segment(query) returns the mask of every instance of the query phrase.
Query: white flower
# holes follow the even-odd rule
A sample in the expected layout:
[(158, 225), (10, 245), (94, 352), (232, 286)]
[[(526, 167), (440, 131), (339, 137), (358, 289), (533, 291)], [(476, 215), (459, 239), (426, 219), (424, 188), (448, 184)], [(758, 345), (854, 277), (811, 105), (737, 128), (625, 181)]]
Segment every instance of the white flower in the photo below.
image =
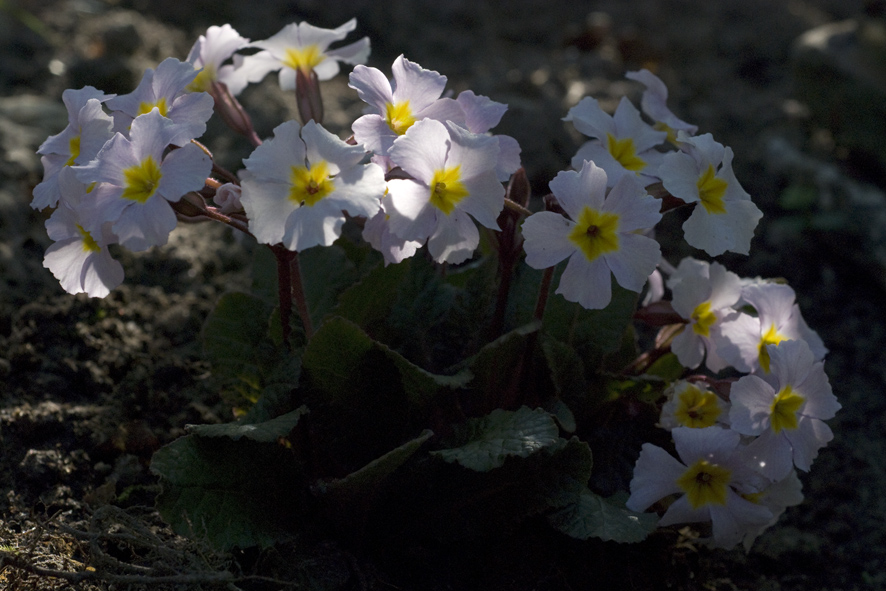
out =
[(80, 205), (87, 192), (85, 185), (77, 181), (74, 172), (69, 166), (59, 174), (59, 186), (62, 198), (57, 208), (46, 222), (47, 233), (54, 242), (46, 251), (43, 266), (49, 269), (58, 280), (65, 291), (72, 294), (85, 293), (91, 297), (104, 297), (124, 280), (123, 266), (111, 257), (107, 245), (116, 242), (116, 238), (110, 230), (110, 224), (103, 224), (97, 231), (90, 233), (84, 226), (89, 225), (83, 217), (84, 211)]
[(715, 261), (706, 267), (708, 277), (697, 275), (687, 276), (673, 285), (673, 299), (672, 304), (675, 311), (688, 322), (683, 331), (674, 338), (671, 348), (683, 366), (692, 369), (698, 367), (704, 358), (707, 367), (713, 372), (717, 372), (726, 367), (727, 363), (718, 355), (716, 344), (720, 339), (720, 328), (723, 321), (739, 314), (731, 308), (737, 303), (742, 293), (740, 278)]
[(745, 550), (749, 552), (754, 540), (767, 529), (776, 523), (778, 519), (785, 511), (787, 507), (799, 505), (803, 501), (802, 484), (795, 470), (791, 470), (787, 477), (772, 484), (760, 492), (746, 495), (745, 498), (750, 501), (769, 508), (773, 515), (769, 523), (746, 534), (742, 543)]
[(572, 121), (578, 131), (594, 139), (582, 145), (572, 160), (572, 168), (579, 169), (584, 161), (593, 161), (606, 172), (609, 186), (613, 186), (625, 175), (637, 176), (645, 187), (658, 180), (657, 171), (663, 155), (654, 148), (666, 140), (667, 134), (655, 130), (643, 121), (639, 113), (626, 97), (622, 98), (612, 117), (601, 109), (596, 99), (585, 97), (577, 105), (570, 109), (564, 121)]
[(728, 417), (729, 405), (713, 392), (705, 387), (703, 383), (690, 382), (685, 380), (679, 380), (667, 390), (667, 402), (663, 405), (659, 425), (663, 429), (671, 430), (678, 427), (703, 428), (719, 424), (728, 427), (729, 423)]
[(129, 138), (119, 133), (106, 143), (95, 159), (85, 166), (74, 167), (78, 180), (86, 184), (97, 183), (90, 193), (90, 198), (83, 206), (88, 213), (90, 224), (86, 229), (96, 233), (104, 222), (113, 222), (112, 228), (123, 246), (134, 251), (141, 251), (153, 246), (165, 244), (178, 219), (168, 202), (178, 202), (184, 194), (202, 188), (211, 169), (211, 159), (195, 144), (188, 144), (163, 156), (172, 137), (180, 133), (180, 127), (162, 115), (156, 107), (148, 113), (133, 120)]
[(287, 121), (274, 129), (274, 137), (255, 149), (244, 162), (249, 174), (242, 182), (241, 202), (249, 219), (249, 228), (259, 242), (267, 244), (283, 243), (288, 250), (301, 251), (316, 245), (330, 246), (340, 235), (346, 214), (371, 218), (378, 212), (385, 188), (383, 171), (375, 164), (362, 164), (365, 153), (362, 147), (349, 145), (311, 120), (303, 128), (295, 121)]
[[(186, 88), (191, 92), (209, 91), (213, 82), (217, 81), (225, 83), (233, 95), (237, 95), (242, 88), (239, 81), (233, 80), (237, 77), (234, 64), (223, 64), (238, 50), (249, 44), (249, 39), (242, 37), (229, 23), (222, 26), (210, 26), (205, 35), (201, 35), (190, 51), (186, 61), (192, 64), (195, 69), (199, 71), (197, 75)], [(232, 85), (237, 92), (231, 89)]]
[(737, 181), (732, 169), (733, 151), (714, 141), (710, 133), (692, 138), (681, 131), (677, 136), (681, 151), (666, 154), (657, 173), (666, 189), (674, 196), (688, 203), (697, 203), (690, 217), (683, 225), (685, 239), (690, 245), (704, 250), (713, 257), (729, 251), (748, 255), (755, 228), (763, 215)]
[(745, 464), (740, 449), (740, 434), (714, 426), (696, 429), (681, 427), (673, 429), (672, 433), (680, 462), (661, 448), (648, 443), (643, 445), (630, 485), (631, 494), (625, 506), (632, 510), (641, 512), (657, 501), (675, 494), (680, 495), (668, 508), (658, 525), (663, 526), (685, 523), (711, 522), (714, 546), (731, 549), (749, 533), (757, 531), (772, 520), (772, 512), (766, 507), (749, 501), (741, 495), (757, 493), (762, 488), (758, 479)]
[(172, 58), (167, 58), (157, 66), (156, 70), (147, 69), (137, 88), (132, 93), (115, 97), (107, 101), (107, 106), (114, 111), (114, 130), (126, 135), (135, 118), (151, 111), (156, 108), (160, 114), (175, 123), (176, 127), (170, 127), (168, 143), (178, 146), (184, 146), (193, 139), (202, 136), (206, 128), (206, 123), (212, 114), (214, 101), (209, 94), (202, 92), (191, 92), (186, 90), (198, 74), (192, 64)]
[(680, 119), (667, 107), (668, 90), (663, 81), (645, 68), (638, 71), (626, 73), (626, 78), (642, 83), (646, 86), (641, 99), (641, 107), (644, 113), (655, 121), (654, 129), (667, 132), (667, 140), (672, 143), (676, 143), (678, 131), (684, 131), (689, 135), (694, 135), (699, 128)]
[(385, 267), (392, 263), (397, 264), (407, 258), (412, 257), (423, 244), (417, 241), (408, 241), (398, 237), (390, 231), (389, 218), (384, 209), (385, 198), (382, 198), (382, 207), (376, 215), (366, 221), (362, 234), (363, 239), (383, 255)]
[(492, 137), (472, 133), (450, 122), (444, 124), (432, 119), (424, 119), (411, 126), (404, 135), (395, 141), (390, 153), (391, 160), (412, 176), (413, 180), (396, 179), (388, 182), (389, 194), (385, 207), (389, 218), (390, 230), (405, 241), (427, 242), (429, 251), (436, 262), (460, 263), (471, 257), (479, 242), (479, 233), (471, 218), (491, 229), (499, 229), (497, 218), (504, 206), (504, 188), (495, 173), (499, 153), (498, 142)]
[(764, 373), (769, 373), (769, 356), (765, 346), (779, 343), (785, 340), (803, 340), (808, 344), (816, 360), (822, 360), (828, 351), (819, 336), (807, 326), (796, 303), (794, 290), (786, 285), (771, 283), (755, 283), (742, 288), (742, 301), (756, 309), (757, 317), (742, 313), (723, 321), (720, 327), (720, 334), (722, 338), (717, 344), (718, 353), (730, 365), (743, 372), (750, 372), (761, 368)]
[(35, 187), (33, 200), (31, 206), (36, 209), (56, 206), (60, 197), (58, 174), (64, 167), (85, 164), (94, 158), (106, 141), (112, 137), (113, 119), (103, 111), (102, 103), (113, 97), (88, 86), (78, 90), (69, 89), (64, 91), (63, 100), (68, 110), (69, 124), (62, 132), (46, 139), (37, 150), (44, 167), (44, 177), (42, 182)]
[(248, 46), (263, 49), (258, 53), (245, 57), (238, 68), (237, 76), (248, 82), (259, 82), (270, 72), (279, 70), (279, 82), (282, 90), (293, 90), (296, 86), (296, 73), (299, 69), (306, 75), (313, 71), (321, 81), (330, 79), (337, 75), (340, 69), (339, 62), (358, 64), (365, 62), (370, 52), (370, 43), (367, 36), (353, 43), (333, 49), (328, 49), (331, 44), (344, 38), (357, 27), (355, 18), (334, 29), (323, 29), (304, 22), (288, 24), (275, 35), (266, 40), (253, 42)]
[(821, 362), (815, 361), (813, 353), (804, 341), (787, 340), (777, 345), (767, 345), (771, 371), (767, 376), (746, 375), (732, 386), (730, 395), (732, 406), (730, 412), (731, 428), (742, 435), (757, 436), (748, 446), (747, 453), (760, 473), (774, 481), (786, 478), (793, 466), (807, 472), (820, 449), (834, 437), (831, 431), (823, 421), (832, 418), (841, 407), (832, 391)]
[(402, 137), (413, 124), (424, 119), (433, 119), (441, 122), (450, 121), (465, 127), (465, 115), (460, 105), (452, 98), (442, 98), (447, 78), (435, 71), (425, 69), (401, 55), (392, 64), (393, 81), (389, 81), (379, 69), (359, 65), (355, 67), (349, 78), (349, 86), (357, 91), (359, 96), (368, 106), (368, 112), (356, 120), (352, 127), (356, 141), (379, 156), (387, 156), (397, 138)]
[(522, 226), (527, 265), (537, 269), (552, 267), (564, 259), (569, 259), (556, 292), (586, 308), (599, 309), (606, 307), (611, 299), (611, 274), (625, 288), (639, 292), (660, 260), (660, 248), (656, 241), (637, 233), (652, 227), (661, 219), (659, 202), (650, 196), (632, 175), (625, 175), (606, 196), (607, 174), (592, 162), (585, 162), (579, 171), (561, 171), (550, 183), (550, 188), (568, 217), (552, 212), (538, 212), (526, 219)]

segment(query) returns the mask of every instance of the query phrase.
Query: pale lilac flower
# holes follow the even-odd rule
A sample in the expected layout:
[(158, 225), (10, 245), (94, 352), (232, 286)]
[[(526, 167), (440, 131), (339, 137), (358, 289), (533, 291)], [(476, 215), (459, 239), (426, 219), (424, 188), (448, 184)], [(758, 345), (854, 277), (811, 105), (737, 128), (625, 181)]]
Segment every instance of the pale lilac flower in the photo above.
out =
[(658, 267), (649, 275), (647, 282), (647, 290), (641, 302), (641, 306), (645, 307), (653, 303), (661, 301), (665, 295), (664, 284), (664, 280), (661, 272)]
[(223, 214), (228, 214), (243, 210), (241, 199), (242, 189), (239, 185), (232, 183), (226, 183), (217, 189), (213, 200)]
[(668, 89), (662, 80), (647, 69), (642, 69), (638, 71), (626, 73), (626, 78), (642, 83), (646, 88), (641, 99), (641, 110), (655, 122), (654, 129), (667, 132), (667, 140), (671, 143), (676, 144), (678, 131), (683, 131), (692, 136), (699, 128), (680, 119), (667, 107)]
[(671, 268), (668, 272), (669, 276), (666, 285), (673, 290), (676, 285), (685, 278), (690, 277), (697, 277), (710, 278), (710, 263), (702, 260), (696, 259), (692, 257), (683, 257), (676, 268)]
[[(486, 133), (496, 126), (507, 109), (507, 105), (493, 101), (486, 96), (476, 95), (472, 90), (467, 90), (460, 93), (456, 100), (464, 112), (465, 118), (465, 127), (473, 133)], [(516, 139), (510, 136), (497, 134), (492, 136), (499, 141), (499, 160), (495, 170), (500, 181), (507, 181), (513, 173), (521, 167), (520, 153), (521, 149)]]
[(607, 174), (592, 162), (585, 162), (579, 171), (561, 171), (550, 183), (551, 190), (568, 217), (552, 212), (538, 212), (526, 219), (522, 226), (527, 265), (537, 269), (552, 267), (565, 259), (569, 259), (556, 292), (586, 308), (599, 309), (606, 307), (611, 299), (611, 274), (625, 288), (639, 292), (661, 258), (659, 245), (656, 241), (636, 232), (653, 227), (661, 218), (659, 202), (650, 196), (632, 175), (624, 175), (606, 196)]
[(382, 199), (382, 207), (376, 215), (366, 221), (362, 234), (363, 239), (367, 241), (372, 247), (380, 252), (383, 256), (385, 266), (399, 263), (404, 259), (412, 257), (418, 249), (422, 246), (422, 242), (405, 240), (397, 236), (390, 231), (389, 217), (384, 209), (386, 197)]
[(702, 275), (685, 277), (672, 287), (673, 293), (672, 305), (674, 310), (688, 322), (683, 331), (674, 338), (671, 348), (683, 366), (692, 369), (698, 367), (704, 359), (707, 368), (717, 373), (728, 365), (718, 353), (716, 344), (721, 340), (720, 329), (724, 321), (735, 317), (738, 313), (733, 308), (742, 296), (741, 279), (718, 263), (714, 262), (707, 266), (707, 277)]
[(745, 286), (742, 291), (742, 301), (756, 309), (756, 316), (742, 313), (723, 322), (720, 330), (723, 340), (718, 343), (718, 352), (725, 361), (740, 371), (749, 372), (761, 369), (765, 373), (769, 373), (769, 356), (765, 346), (779, 343), (785, 340), (803, 340), (808, 344), (817, 361), (823, 359), (828, 351), (819, 336), (807, 326), (795, 301), (795, 293), (789, 286), (775, 283), (759, 283)]
[(831, 430), (823, 421), (832, 418), (841, 407), (833, 394), (821, 361), (816, 361), (812, 351), (803, 340), (788, 340), (776, 345), (767, 345), (771, 371), (765, 376), (746, 375), (732, 385), (730, 397), (732, 404), (730, 412), (731, 428), (742, 435), (757, 436), (747, 447), (746, 453), (761, 474), (774, 481), (787, 477), (792, 467), (808, 471), (820, 448), (826, 445), (833, 437)]
[(663, 526), (685, 523), (712, 522), (713, 546), (731, 549), (749, 533), (757, 531), (772, 519), (772, 512), (766, 507), (747, 500), (742, 495), (753, 494), (762, 489), (759, 479), (744, 462), (740, 449), (740, 435), (733, 431), (714, 426), (697, 429), (679, 427), (671, 430), (680, 462), (661, 448), (648, 443), (643, 444), (630, 485), (631, 494), (626, 504), (632, 511), (643, 511), (655, 502), (675, 494), (680, 495), (668, 508), (658, 525)]
[(288, 250), (301, 251), (316, 245), (329, 246), (340, 236), (346, 213), (355, 216), (373, 217), (380, 209), (380, 200), (385, 191), (384, 174), (380, 167), (372, 163), (362, 164), (365, 153), (361, 146), (350, 146), (311, 120), (301, 128), (293, 119), (274, 128), (274, 137), (255, 149), (244, 162), (249, 174), (243, 179), (241, 201), (249, 219), (249, 229), (260, 243), (271, 244), (282, 243)]
[(114, 97), (88, 86), (78, 90), (69, 89), (64, 91), (63, 100), (68, 110), (69, 124), (61, 133), (52, 136), (43, 142), (37, 151), (44, 166), (44, 180), (34, 188), (34, 198), (30, 206), (37, 209), (56, 206), (60, 196), (58, 182), (58, 173), (66, 166), (85, 164), (94, 158), (105, 142), (112, 137), (112, 118), (103, 111), (102, 102)]
[(718, 425), (729, 427), (729, 404), (700, 382), (692, 382), (685, 380), (678, 380), (667, 389), (667, 400), (662, 408), (659, 423), (660, 427), (669, 430), (679, 427), (702, 428)]
[(87, 230), (94, 232), (105, 222), (113, 222), (112, 229), (123, 246), (134, 251), (145, 250), (152, 246), (165, 244), (169, 234), (176, 225), (176, 215), (168, 203), (178, 201), (185, 194), (202, 188), (211, 169), (211, 160), (197, 145), (189, 144), (164, 154), (172, 136), (178, 133), (180, 128), (155, 109), (146, 114), (138, 117), (133, 121), (129, 138), (119, 133), (106, 143), (95, 159), (87, 165), (76, 167), (77, 177), (83, 183), (97, 183), (90, 193), (90, 198), (84, 206), (89, 212), (91, 223)]
[(355, 67), (349, 78), (349, 86), (357, 91), (358, 95), (368, 106), (367, 112), (353, 123), (352, 128), (356, 141), (370, 151), (380, 156), (388, 155), (396, 139), (404, 135), (413, 124), (424, 119), (433, 119), (441, 122), (450, 121), (465, 127), (465, 114), (458, 102), (450, 98), (441, 98), (448, 78), (434, 71), (425, 69), (401, 55), (392, 64), (393, 78), (390, 82), (379, 69), (359, 65)]
[(192, 64), (172, 58), (167, 58), (157, 66), (156, 70), (147, 69), (136, 90), (126, 95), (121, 95), (107, 101), (107, 106), (114, 111), (115, 131), (126, 134), (135, 118), (157, 108), (160, 114), (176, 124), (176, 128), (171, 128), (169, 143), (178, 146), (183, 146), (192, 140), (203, 135), (206, 128), (206, 123), (212, 114), (214, 101), (209, 94), (202, 92), (189, 92), (188, 87), (198, 75)]
[(736, 179), (732, 169), (733, 151), (714, 141), (710, 134), (691, 137), (680, 131), (678, 139), (681, 150), (666, 154), (658, 172), (664, 186), (672, 195), (688, 203), (697, 203), (690, 217), (683, 225), (685, 239), (690, 245), (704, 250), (712, 256), (717, 256), (727, 251), (748, 254), (754, 231), (763, 214), (752, 201)]
[(498, 156), (498, 142), (492, 137), (472, 133), (450, 122), (444, 124), (432, 119), (424, 119), (411, 126), (404, 135), (395, 141), (390, 153), (391, 160), (412, 176), (412, 180), (398, 179), (388, 181), (389, 197), (385, 204), (391, 231), (403, 240), (423, 242), (427, 240), (429, 252), (436, 262), (460, 263), (471, 257), (479, 243), (479, 233), (471, 217), (486, 227), (498, 230), (497, 218), (504, 206), (504, 188), (495, 173)]
[(110, 224), (103, 224), (98, 230), (91, 233), (83, 227), (90, 224), (83, 218), (84, 212), (80, 205), (87, 192), (87, 187), (76, 179), (74, 171), (67, 166), (59, 175), (58, 183), (62, 198), (58, 207), (45, 224), (49, 238), (55, 242), (46, 250), (43, 264), (59, 281), (63, 289), (70, 294), (85, 293), (91, 297), (104, 297), (122, 282), (124, 277), (123, 267), (109, 253), (107, 245), (116, 242), (116, 238), (110, 230)]
[(615, 113), (611, 116), (602, 110), (596, 99), (585, 97), (575, 106), (570, 109), (564, 120), (571, 121), (579, 132), (594, 139), (582, 145), (572, 160), (572, 168), (579, 169), (584, 161), (593, 161), (606, 172), (609, 186), (614, 186), (624, 175), (637, 176), (645, 187), (659, 180), (658, 169), (663, 155), (654, 148), (666, 140), (667, 134), (654, 129), (642, 120), (638, 111), (626, 97), (622, 98)]
[(795, 470), (791, 470), (787, 477), (771, 484), (759, 493), (744, 495), (747, 500), (766, 507), (772, 512), (773, 516), (769, 523), (755, 530), (749, 531), (745, 536), (742, 543), (748, 553), (755, 539), (767, 529), (776, 523), (778, 519), (785, 511), (787, 507), (799, 505), (803, 501), (802, 484)]
[(286, 25), (281, 31), (266, 40), (253, 42), (248, 46), (263, 49), (254, 55), (246, 56), (238, 68), (237, 76), (242, 76), (248, 82), (259, 82), (268, 74), (274, 71), (279, 71), (279, 83), (282, 90), (292, 90), (296, 88), (296, 73), (299, 69), (307, 76), (312, 70), (320, 81), (331, 79), (339, 72), (341, 62), (354, 65), (364, 63), (368, 57), (370, 50), (370, 43), (367, 36), (353, 43), (329, 50), (329, 45), (344, 38), (356, 28), (356, 19), (352, 19), (335, 29), (324, 29), (316, 27), (305, 22)]
[[(188, 84), (187, 89), (192, 92), (210, 91), (213, 82), (221, 82), (226, 84), (233, 95), (238, 94), (242, 87), (235, 70), (235, 64), (224, 64), (227, 60), (232, 58), (235, 52), (249, 45), (249, 39), (242, 37), (229, 23), (222, 26), (210, 26), (205, 35), (201, 35), (190, 51), (186, 61), (192, 64), (194, 68), (199, 71), (196, 77)], [(245, 79), (241, 84), (245, 86)]]

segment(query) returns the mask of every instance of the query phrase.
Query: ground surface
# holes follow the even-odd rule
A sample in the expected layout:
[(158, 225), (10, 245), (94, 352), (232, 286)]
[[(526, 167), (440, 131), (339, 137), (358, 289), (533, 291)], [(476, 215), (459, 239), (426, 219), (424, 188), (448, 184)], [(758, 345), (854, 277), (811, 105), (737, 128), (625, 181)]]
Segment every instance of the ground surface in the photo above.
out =
[[(793, 93), (790, 64), (791, 43), (807, 29), (862, 13), (862, 1), (789, 0), (535, 2), (414, 1), (379, 4), (373, 0), (239, 3), (198, 1), (22, 0), (0, 3), (0, 494), (0, 550), (27, 565), (73, 572), (90, 564), (101, 576), (78, 583), (80, 589), (224, 589), (227, 575), (258, 574), (324, 589), (462, 589), (469, 579), (486, 589), (648, 588), (830, 590), (886, 588), (886, 469), (886, 330), (882, 273), (871, 244), (852, 228), (811, 224), (817, 206), (788, 216), (778, 200), (804, 173), (774, 163), (773, 139), (857, 176), (859, 168), (807, 117)], [(144, 70), (170, 55), (184, 59), (193, 40), (211, 24), (232, 23), (245, 37), (264, 39), (295, 19), (335, 27), (354, 15), (374, 45), (370, 64), (386, 71), (398, 53), (447, 75), (455, 92), (468, 88), (511, 106), (498, 130), (518, 138), (537, 195), (568, 162), (579, 141), (559, 119), (586, 93), (612, 107), (625, 91), (636, 99), (638, 88), (623, 81), (623, 72), (649, 66), (670, 85), (672, 109), (734, 150), (737, 176), (766, 214), (749, 257), (727, 257), (724, 262), (739, 275), (785, 276), (796, 291), (806, 319), (830, 348), (826, 368), (844, 410), (831, 423), (837, 437), (803, 477), (806, 500), (757, 541), (752, 551), (715, 552), (678, 542), (677, 533), (625, 549), (526, 532), (522, 547), (489, 548), (472, 580), (452, 572), (475, 560), (442, 550), (446, 565), (424, 549), (407, 556), (415, 567), (401, 572), (389, 560), (325, 542), (308, 550), (283, 548), (264, 554), (218, 555), (170, 533), (148, 508), (157, 487), (147, 468), (152, 452), (182, 434), (184, 424), (230, 421), (230, 410), (217, 394), (197, 342), (202, 321), (220, 294), (243, 284), (248, 251), (219, 227), (181, 226), (167, 246), (139, 256), (125, 256), (126, 282), (103, 301), (65, 295), (41, 262), (48, 240), (42, 226), (45, 214), (29, 210), (30, 191), (43, 175), (34, 149), (66, 124), (61, 90), (91, 84), (110, 92), (129, 92)], [(270, 79), (244, 97), (262, 136), (294, 112), (292, 98), (279, 95)], [(361, 108), (343, 75), (324, 86), (329, 127), (343, 136)], [(8, 567), (0, 571), (0, 586), (16, 589), (62, 588), (74, 584)], [(248, 151), (246, 145), (211, 131), (207, 142), (232, 168)], [(255, 579), (236, 583), (242, 589), (279, 589), (284, 585)], [(867, 167), (864, 179), (886, 189), (881, 169)], [(133, 583), (147, 575), (173, 577), (147, 586)], [(672, 247), (667, 254), (673, 263), (690, 251)]]

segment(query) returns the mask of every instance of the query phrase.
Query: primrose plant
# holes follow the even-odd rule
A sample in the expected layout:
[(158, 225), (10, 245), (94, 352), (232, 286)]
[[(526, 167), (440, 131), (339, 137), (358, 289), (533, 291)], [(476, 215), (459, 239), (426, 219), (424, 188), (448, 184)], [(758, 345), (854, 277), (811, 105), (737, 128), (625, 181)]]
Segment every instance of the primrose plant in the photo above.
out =
[[(692, 210), (682, 227), (686, 242), (713, 257), (728, 252), (747, 254), (761, 213), (732, 173), (733, 152), (668, 110), (666, 85), (646, 69), (626, 75), (645, 86), (640, 111), (625, 97), (611, 115), (592, 98), (583, 98), (564, 118), (589, 138), (542, 198), (532, 198), (516, 139), (491, 132), (508, 107), (470, 91), (446, 92), (446, 77), (399, 56), (388, 74), (366, 65), (368, 38), (330, 49), (356, 28), (354, 19), (332, 31), (294, 23), (265, 41), (250, 42), (228, 25), (208, 28), (184, 62), (170, 57), (146, 73), (133, 93), (116, 97), (91, 87), (63, 92), (70, 125), (39, 147), (46, 174), (34, 191), (33, 208), (55, 208), (45, 225), (52, 241), (43, 261), (68, 293), (104, 297), (123, 281), (123, 267), (111, 256), (119, 247), (140, 252), (166, 243), (178, 220), (220, 222), (256, 240), (251, 293), (225, 293), (205, 324), (201, 340), (218, 388), (235, 412), (230, 424), (188, 426), (188, 434), (157, 452), (151, 465), (163, 484), (157, 507), (175, 529), (225, 548), (269, 545), (308, 528), (333, 528), (343, 536), (450, 540), (505, 535), (531, 516), (574, 538), (637, 542), (659, 527), (693, 523), (699, 537), (718, 547), (747, 546), (802, 496), (797, 470), (806, 471), (833, 435), (825, 422), (840, 408), (823, 369), (825, 345), (803, 320), (792, 289), (779, 281), (740, 278), (719, 263), (686, 257), (674, 267), (663, 259), (653, 228), (678, 207)], [(237, 95), (275, 71), (284, 90), (295, 90), (300, 119), (282, 123), (261, 140)], [(320, 82), (338, 74), (341, 63), (354, 65), (349, 84), (367, 105), (347, 141), (324, 129)], [(227, 171), (199, 141), (213, 112), (255, 147), (238, 172)], [(658, 335), (642, 348), (635, 323), (653, 326)]]

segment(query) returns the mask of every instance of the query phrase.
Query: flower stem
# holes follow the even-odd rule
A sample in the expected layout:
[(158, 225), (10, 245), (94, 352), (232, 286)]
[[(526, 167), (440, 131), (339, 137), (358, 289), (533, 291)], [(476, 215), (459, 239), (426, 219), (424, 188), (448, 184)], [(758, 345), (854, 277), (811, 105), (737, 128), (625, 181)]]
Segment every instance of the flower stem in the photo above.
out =
[(292, 299), (291, 262), (295, 256), (294, 252), (287, 250), (281, 243), (270, 247), (277, 261), (278, 288), (278, 295), (283, 344), (287, 351), (291, 350), (290, 340), (291, 330), (290, 321), (292, 305)]
[(542, 321), (544, 314), (552, 280), (554, 269), (554, 267), (549, 267), (545, 269), (540, 285), (539, 292), (533, 317), (535, 320)]
[(505, 198), (504, 203), (505, 207), (522, 215), (527, 217), (534, 213), (522, 205), (510, 199)]
[(305, 334), (305, 338), (309, 341), (313, 334), (313, 329), (303, 285), (302, 276), (299, 261), (298, 253), (294, 252), (290, 262), (291, 295), (294, 296), (296, 308), (301, 318)]

